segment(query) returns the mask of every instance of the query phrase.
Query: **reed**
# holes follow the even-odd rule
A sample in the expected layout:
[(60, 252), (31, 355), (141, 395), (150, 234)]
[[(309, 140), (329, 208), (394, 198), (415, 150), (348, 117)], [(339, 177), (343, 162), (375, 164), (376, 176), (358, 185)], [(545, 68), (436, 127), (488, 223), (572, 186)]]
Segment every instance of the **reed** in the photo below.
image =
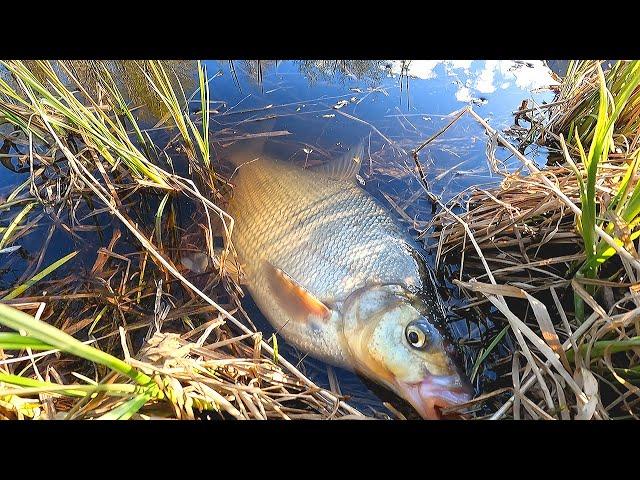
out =
[[(613, 238), (619, 245), (623, 245), (622, 235), (629, 235), (629, 224), (633, 222), (638, 212), (638, 196), (640, 189), (637, 184), (629, 196), (630, 179), (635, 173), (637, 152), (632, 152), (632, 159), (619, 185), (615, 185), (615, 195), (605, 210), (598, 211), (596, 200), (596, 186), (599, 165), (607, 162), (610, 149), (614, 148), (613, 138), (614, 128), (622, 137), (629, 128), (628, 123), (621, 124), (618, 118), (632, 100), (631, 95), (638, 90), (640, 82), (640, 62), (635, 61), (627, 63), (627, 68), (619, 68), (619, 61), (610, 77), (615, 80), (612, 85), (618, 88), (615, 98), (607, 88), (606, 81), (600, 65), (596, 61), (596, 69), (599, 81), (599, 101), (596, 122), (588, 129), (571, 127), (580, 156), (580, 160), (586, 171), (586, 178), (582, 177), (569, 153), (562, 134), (560, 139), (566, 161), (574, 170), (579, 185), (582, 214), (577, 220), (577, 226), (582, 235), (586, 259), (576, 274), (591, 278), (596, 278), (599, 266), (614, 254), (615, 250), (603, 241), (598, 239), (595, 228), (597, 223), (602, 228), (606, 219), (615, 217), (614, 221), (608, 221), (604, 231), (611, 235), (617, 220), (619, 228)], [(576, 295), (576, 311), (579, 318), (584, 318), (584, 304), (580, 296)], [(583, 137), (591, 140), (588, 154), (584, 151), (580, 130)], [(620, 218), (625, 225), (621, 226)]]
[[(98, 105), (86, 92), (79, 81), (67, 70), (66, 72), (77, 88), (84, 93), (89, 106), (80, 101), (73, 92), (67, 88), (60, 77), (49, 62), (37, 62), (41, 72), (46, 76), (47, 84), (42, 81), (20, 61), (4, 61), (0, 63), (13, 75), (21, 89), (21, 93), (15, 90), (4, 81), (0, 83), (0, 93), (8, 98), (25, 97), (28, 101), (19, 103), (26, 108), (20, 112), (21, 120), (15, 124), (28, 134), (31, 130), (30, 126), (34, 116), (40, 120), (39, 130), (44, 132), (43, 123), (48, 121), (57, 132), (67, 131), (75, 133), (97, 151), (111, 166), (115, 166), (116, 161), (122, 161), (137, 178), (147, 178), (161, 187), (167, 187), (166, 179), (133, 143), (122, 124), (108, 115), (102, 105)], [(0, 110), (0, 114), (10, 119), (11, 108)]]
[[(640, 78), (640, 63), (620, 62), (604, 73), (599, 62), (573, 62), (552, 106), (531, 119), (531, 131), (526, 135), (561, 152), (563, 162), (540, 169), (471, 111), (489, 132), (493, 147), (488, 149), (490, 163), (503, 178), (499, 187), (490, 190), (474, 188), (455, 199), (435, 217), (430, 229), (424, 232), (425, 238), (439, 238), (433, 245), (441, 263), (453, 261), (459, 267), (460, 279), (454, 282), (469, 296), (469, 304), (462, 310), (470, 309), (480, 316), (501, 314), (510, 327), (507, 335), (513, 335), (517, 348), (511, 353), (513, 394), (493, 412), (492, 419), (511, 414), (513, 418), (614, 418), (638, 415), (638, 367), (640, 360), (636, 352), (638, 334), (637, 273), (640, 263), (637, 256), (638, 136), (637, 109)], [(530, 173), (500, 171), (494, 156), (497, 142), (512, 152)], [(485, 359), (482, 351), (476, 362), (476, 371)], [(462, 206), (462, 214), (453, 214), (453, 208)]]
[[(576, 146), (576, 134), (584, 146), (591, 144), (596, 134), (600, 114), (602, 75), (601, 62), (586, 60), (570, 62), (567, 73), (561, 85), (561, 89), (554, 102), (558, 102), (556, 106), (550, 108), (546, 128), (555, 133), (562, 132), (571, 144)], [(639, 127), (640, 99), (640, 90), (637, 85), (625, 93), (637, 72), (636, 61), (618, 61), (604, 73), (604, 87), (609, 93), (608, 99), (616, 99), (616, 103), (626, 96), (621, 109), (617, 114), (618, 118), (615, 133), (616, 141), (624, 141), (623, 137), (631, 141), (636, 135)]]

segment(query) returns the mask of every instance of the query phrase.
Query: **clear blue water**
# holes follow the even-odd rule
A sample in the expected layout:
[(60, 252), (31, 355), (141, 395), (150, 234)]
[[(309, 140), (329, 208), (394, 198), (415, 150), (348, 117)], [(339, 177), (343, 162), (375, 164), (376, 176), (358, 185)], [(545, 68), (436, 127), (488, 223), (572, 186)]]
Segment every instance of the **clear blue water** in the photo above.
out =
[[(364, 139), (366, 147), (365, 161), (361, 174), (365, 189), (389, 206), (389, 197), (404, 213), (390, 206), (390, 211), (401, 220), (411, 219), (417, 229), (423, 228), (432, 217), (432, 208), (415, 173), (411, 151), (450, 122), (454, 113), (469, 104), (496, 129), (503, 130), (513, 126), (513, 113), (526, 98), (532, 104), (553, 101), (553, 92), (536, 88), (553, 82), (546, 67), (537, 62), (494, 62), (481, 60), (469, 62), (412, 62), (405, 69), (401, 62), (373, 62), (281, 61), (277, 62), (227, 61), (206, 61), (214, 112), (211, 120), (212, 144), (216, 159), (224, 157), (224, 146), (233, 138), (249, 133), (285, 131), (289, 134), (269, 138), (265, 147), (282, 158), (303, 165), (326, 160)], [(500, 180), (488, 167), (486, 153), (487, 134), (470, 115), (465, 115), (441, 136), (420, 151), (419, 160), (424, 169), (431, 192), (446, 201), (473, 185), (495, 185)], [(42, 264), (46, 265), (76, 248), (85, 252), (68, 265), (68, 269), (90, 268), (95, 258), (96, 244), (108, 245), (112, 220), (102, 214), (97, 221), (104, 223), (101, 235), (94, 231), (81, 233), (82, 241), (56, 228)], [(7, 288), (24, 274), (25, 262), (39, 251), (52, 221), (44, 217), (36, 232), (20, 239), (21, 251), (0, 257), (0, 288)], [(370, 408), (389, 414), (379, 399), (395, 402), (395, 398), (348, 372), (336, 370), (342, 392), (353, 396), (354, 403), (366, 410)], [(326, 366), (290, 348), (283, 353), (295, 361), (304, 358), (299, 366), (324, 387), (329, 385)], [(0, 199), (4, 198), (19, 184), (28, 178), (28, 173), (16, 173), (0, 165)], [(195, 90), (197, 76), (194, 62), (185, 62), (182, 73), (188, 96)], [(245, 304), (257, 325), (269, 332), (269, 326), (248, 297)], [(138, 113), (144, 128), (151, 128), (158, 119), (144, 106)], [(529, 146), (525, 153), (540, 163), (545, 163), (547, 151), (537, 146)], [(465, 322), (457, 331), (458, 336), (493, 328), (491, 324), (476, 327)], [(489, 370), (481, 375), (476, 387), (480, 392), (496, 376)], [(159, 145), (169, 139), (167, 131), (154, 129), (148, 132)], [(521, 165), (499, 148), (497, 154), (513, 170)], [(465, 350), (465, 368), (470, 369), (477, 350)], [(178, 171), (187, 171), (176, 161)], [(418, 232), (406, 224), (413, 235)]]

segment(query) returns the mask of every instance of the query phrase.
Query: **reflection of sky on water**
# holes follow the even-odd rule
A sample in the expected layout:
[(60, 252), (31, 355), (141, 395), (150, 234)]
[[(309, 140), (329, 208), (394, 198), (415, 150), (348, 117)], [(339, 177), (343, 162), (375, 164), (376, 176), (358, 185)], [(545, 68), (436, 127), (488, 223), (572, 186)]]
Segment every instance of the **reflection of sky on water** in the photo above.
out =
[[(450, 122), (450, 115), (470, 102), (476, 112), (501, 131), (513, 125), (513, 114), (525, 98), (540, 104), (553, 98), (552, 92), (540, 88), (555, 82), (542, 61), (457, 61), (353, 61), (342, 63), (331, 61), (287, 61), (262, 63), (261, 68), (261, 84), (256, 83), (258, 66), (250, 61), (234, 62), (235, 77), (227, 61), (208, 62), (209, 75), (219, 74), (211, 83), (212, 97), (222, 102), (217, 109), (221, 115), (213, 117), (212, 124), (238, 132), (259, 132), (268, 129), (289, 131), (291, 135), (275, 138), (270, 142), (280, 156), (294, 161), (323, 162), (366, 137), (368, 158), (363, 173), (367, 190), (380, 198), (385, 193), (407, 202), (422, 189), (413, 174), (413, 162), (408, 153)], [(432, 191), (446, 200), (472, 185), (495, 183), (498, 179), (488, 170), (486, 155), (486, 135), (483, 128), (469, 116), (464, 117), (419, 153)], [(273, 126), (254, 120), (267, 116), (277, 117)], [(511, 169), (520, 166), (513, 158), (506, 163)], [(497, 158), (507, 159), (508, 155), (498, 148)], [(529, 147), (528, 153), (535, 154), (536, 147)], [(417, 208), (409, 216), (417, 215), (421, 209)], [(336, 110), (339, 101), (343, 106)]]
[(438, 65), (443, 65), (448, 76), (455, 77), (459, 88), (456, 93), (456, 99), (462, 102), (468, 102), (477, 97), (471, 94), (487, 94), (492, 93), (499, 89), (506, 90), (513, 86), (526, 91), (558, 84), (543, 61), (537, 60), (520, 61), (500, 60), (485, 60), (481, 61), (465, 60), (416, 60), (412, 61), (391, 61), (390, 73), (397, 75), (404, 74), (420, 79), (432, 79), (438, 76), (435, 70)]

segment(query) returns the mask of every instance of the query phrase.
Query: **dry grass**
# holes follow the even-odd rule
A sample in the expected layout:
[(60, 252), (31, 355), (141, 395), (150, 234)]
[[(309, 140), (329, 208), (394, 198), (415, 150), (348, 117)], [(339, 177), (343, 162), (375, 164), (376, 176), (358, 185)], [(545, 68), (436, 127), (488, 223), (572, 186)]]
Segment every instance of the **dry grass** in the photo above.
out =
[[(597, 167), (594, 202), (600, 215), (594, 229), (603, 245), (615, 248), (615, 255), (601, 265), (597, 277), (590, 278), (579, 273), (586, 257), (582, 231), (576, 227), (582, 217), (581, 181), (589, 176), (584, 163), (550, 165), (541, 170), (474, 113), (469, 111), (489, 132), (488, 159), (495, 172), (503, 176), (502, 184), (492, 189), (472, 188), (441, 208), (423, 235), (437, 253), (437, 261), (458, 265), (459, 278), (454, 281), (469, 300), (466, 308), (481, 316), (489, 315), (506, 323), (517, 347), (511, 356), (511, 396), (494, 410), (490, 418), (583, 419), (638, 418), (640, 358), (638, 354), (640, 318), (638, 271), (640, 266), (635, 238), (636, 222), (627, 222), (611, 212), (610, 204), (623, 187), (630, 194), (637, 186), (636, 157), (637, 126), (619, 136), (614, 129), (615, 149)], [(588, 78), (586, 86), (580, 82), (576, 102), (564, 102), (566, 116), (560, 124), (555, 110), (547, 124), (532, 122), (532, 128), (547, 133), (546, 140), (560, 138), (572, 112), (584, 112), (588, 107), (582, 104), (592, 98), (586, 91), (592, 85)], [(525, 171), (509, 172), (502, 169), (494, 154), (498, 143), (521, 161)], [(624, 116), (619, 126), (626, 129), (636, 124)], [(586, 305), (584, 313), (575, 309), (580, 304)], [(485, 400), (476, 398), (467, 408)], [(567, 91), (563, 88), (561, 95), (566, 99)]]

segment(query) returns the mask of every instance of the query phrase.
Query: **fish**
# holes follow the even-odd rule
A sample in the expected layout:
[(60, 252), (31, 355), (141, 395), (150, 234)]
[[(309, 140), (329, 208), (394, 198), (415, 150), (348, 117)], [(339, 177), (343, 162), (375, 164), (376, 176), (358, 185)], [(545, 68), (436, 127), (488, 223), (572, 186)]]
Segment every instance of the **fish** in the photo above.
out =
[(329, 364), (354, 371), (391, 390), (404, 399), (425, 419), (441, 419), (441, 409), (469, 401), (471, 397), (471, 387), (455, 360), (455, 348), (445, 330), (445, 310), (434, 283), (433, 274), (417, 244), (379, 201), (359, 186), (356, 179), (364, 156), (362, 143), (339, 158), (319, 166), (305, 169), (272, 157), (264, 152), (235, 152), (227, 158), (237, 167), (231, 180), (234, 187), (227, 211), (235, 220), (231, 239), (241, 265), (246, 286), (259, 309), (280, 335), (298, 349)]

